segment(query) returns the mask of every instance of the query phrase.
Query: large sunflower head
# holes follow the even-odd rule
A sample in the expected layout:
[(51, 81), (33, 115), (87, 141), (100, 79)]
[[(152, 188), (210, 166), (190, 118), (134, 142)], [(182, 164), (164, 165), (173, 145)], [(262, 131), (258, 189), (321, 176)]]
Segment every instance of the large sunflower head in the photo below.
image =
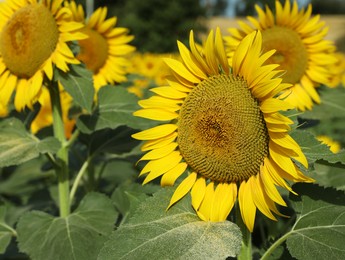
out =
[(240, 21), (239, 23), (240, 29), (233, 28), (229, 29), (231, 36), (225, 37), (228, 55), (231, 61), (236, 47), (243, 38), (255, 30), (260, 30), (262, 34), (264, 51), (275, 49), (276, 53), (269, 58), (268, 62), (272, 64), (280, 64), (279, 69), (285, 70), (286, 74), (283, 77), (283, 81), (294, 85), (286, 91), (284, 95), (290, 103), (294, 104), (301, 111), (312, 108), (313, 102), (320, 103), (320, 98), (315, 88), (321, 84), (329, 85), (333, 74), (329, 67), (337, 61), (333, 55), (335, 48), (333, 43), (324, 39), (328, 31), (328, 27), (320, 20), (320, 15), (312, 16), (312, 7), (310, 3), (305, 11), (305, 9), (298, 10), (298, 6), (295, 0), (291, 6), (290, 0), (286, 0), (284, 6), (278, 1), (275, 2), (275, 14), (267, 5), (265, 11), (256, 4), (255, 8), (258, 14), (258, 18), (250, 17), (247, 18), (251, 24)]
[(85, 38), (87, 36), (77, 31), (83, 27), (82, 23), (73, 22), (69, 22), (70, 10), (62, 6), (63, 0), (24, 0), (20, 1), (12, 0), (8, 0), (0, 4), (0, 94), (3, 104), (7, 106), (9, 102), (13, 92), (15, 92), (14, 104), (17, 110), (21, 110), (26, 106), (30, 107), (38, 100), (43, 84), (45, 75), (50, 81), (53, 77), (53, 65), (65, 72), (69, 70), (68, 64), (78, 64), (79, 62), (75, 57), (67, 44), (68, 42)]
[(107, 13), (107, 7), (99, 7), (88, 19), (85, 19), (83, 10), (81, 5), (76, 6), (76, 2), (72, 1), (67, 5), (71, 6), (74, 21), (82, 21), (85, 25), (81, 32), (88, 35), (89, 38), (78, 41), (80, 48), (80, 52), (76, 57), (85, 64), (87, 68), (93, 72), (93, 78), (95, 87), (97, 91), (101, 86), (108, 84), (113, 84), (126, 81), (126, 68), (129, 64), (127, 55), (133, 52), (135, 48), (127, 43), (133, 40), (134, 36), (128, 35), (128, 28), (116, 27), (117, 17), (106, 19)]
[(133, 138), (146, 141), (142, 147), (142, 151), (148, 152), (140, 159), (149, 161), (141, 171), (140, 175), (147, 174), (144, 184), (162, 175), (161, 185), (173, 185), (181, 175), (184, 179), (178, 186), (171, 199), (169, 207), (191, 192), (193, 207), (202, 220), (209, 221), (222, 221), (226, 219), (237, 198), (243, 219), (249, 230), (253, 230), (256, 208), (269, 218), (276, 219), (272, 212), (279, 214), (275, 204), (286, 205), (275, 186), (280, 186), (292, 191), (286, 181), (312, 181), (308, 177), (304, 176), (294, 162), (295, 160), (307, 167), (307, 161), (299, 146), (289, 135), (291, 119), (279, 113), (294, 107), (284, 100), (277, 98), (277, 94), (291, 86), (279, 79), (280, 71), (274, 69), (279, 65), (263, 65), (274, 54), (274, 50), (262, 54), (262, 36), (260, 32), (253, 32), (244, 38), (233, 55), (232, 64), (228, 63), (220, 31), (218, 28), (215, 34), (211, 31), (205, 43), (205, 48), (201, 53), (197, 48), (191, 31), (189, 49), (179, 41), (178, 43), (181, 61), (169, 58), (164, 59), (171, 70), (171, 76), (167, 81), (169, 85), (152, 89), (155, 95), (138, 103), (143, 108), (137, 111), (133, 115), (163, 122), (158, 126), (134, 134)]

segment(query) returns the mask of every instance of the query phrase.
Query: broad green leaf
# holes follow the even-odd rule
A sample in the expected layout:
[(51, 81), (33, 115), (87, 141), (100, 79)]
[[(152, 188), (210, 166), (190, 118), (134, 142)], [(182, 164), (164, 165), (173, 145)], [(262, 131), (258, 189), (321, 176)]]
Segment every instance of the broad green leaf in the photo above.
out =
[(288, 249), (292, 256), (298, 259), (308, 260), (323, 259), (345, 259), (345, 249), (344, 245), (345, 237), (345, 193), (329, 188), (324, 188), (311, 184), (296, 184), (293, 188), (300, 196), (291, 195), (290, 199), (297, 214), (297, 219), (291, 230), (287, 235), (287, 243)]
[(58, 70), (58, 75), (59, 75), (58, 79), (61, 83), (66, 91), (71, 95), (75, 103), (90, 113), (91, 113), (94, 97), (94, 88), (92, 78), (92, 72), (88, 70), (82, 65), (71, 65), (71, 69), (67, 73)]
[(323, 160), (328, 162), (332, 164), (340, 163), (345, 164), (345, 149), (336, 154), (332, 153), (327, 145), (323, 144), (314, 137), (314, 135), (307, 131), (303, 130), (297, 130), (292, 132), (291, 131), (291, 135), (301, 147), (303, 152), (307, 158), (309, 162), (313, 163), (318, 160)]
[(56, 138), (50, 137), (40, 140), (33, 135), (26, 131), (25, 127), (22, 122), (14, 118), (6, 119), (0, 123), (0, 167), (4, 167), (23, 163), (37, 157), (42, 153), (56, 153), (60, 147), (60, 142)]
[(136, 117), (132, 114), (141, 107), (137, 104), (138, 99), (135, 95), (128, 92), (125, 88), (118, 86), (103, 86), (98, 93), (98, 105), (95, 111), (90, 115), (83, 115), (78, 118), (77, 122), (77, 126), (82, 132), (87, 133), (97, 130), (108, 128), (114, 129), (120, 126), (126, 125), (135, 129), (143, 129), (154, 125), (153, 121)]
[(111, 197), (116, 208), (122, 216), (121, 224), (126, 223), (129, 217), (133, 215), (139, 205), (150, 196), (152, 196), (152, 194), (160, 189), (160, 186), (156, 185), (148, 184), (143, 186), (137, 183), (131, 183), (125, 182), (117, 188), (116, 188)]
[(319, 120), (328, 119), (329, 117), (336, 118), (345, 118), (345, 102), (344, 104), (345, 96), (345, 88), (322, 88), (320, 90), (321, 104), (315, 105), (311, 111), (307, 111), (300, 115), (300, 117), (308, 119), (321, 119)]
[(1, 254), (5, 253), (6, 249), (8, 246), (11, 240), (12, 236), (11, 227), (5, 222), (6, 206), (2, 205), (4, 206), (0, 206), (0, 254)]
[(110, 199), (99, 193), (88, 193), (81, 202), (78, 208), (66, 218), (55, 217), (40, 211), (34, 211), (27, 213), (20, 218), (17, 226), (19, 249), (30, 256), (30, 258), (39, 260), (52, 259), (68, 259), (75, 260), (96, 259), (100, 249), (106, 239), (113, 229), (114, 223), (117, 218), (117, 214), (113, 207)]
[(114, 259), (194, 259), (225, 259), (229, 256), (234, 256), (239, 252), (241, 245), (241, 233), (238, 226), (228, 221), (220, 222), (206, 222), (200, 221), (190, 206), (190, 198), (189, 196), (176, 204), (170, 210), (165, 211), (173, 192), (166, 188), (156, 193), (141, 204), (135, 214), (127, 223), (120, 226), (111, 236), (102, 249), (98, 257), (99, 260)]

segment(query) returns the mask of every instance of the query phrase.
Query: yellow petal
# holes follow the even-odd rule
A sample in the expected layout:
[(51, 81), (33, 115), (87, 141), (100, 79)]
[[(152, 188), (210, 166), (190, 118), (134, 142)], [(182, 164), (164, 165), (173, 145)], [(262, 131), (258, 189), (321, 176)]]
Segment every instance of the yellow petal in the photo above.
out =
[(173, 142), (163, 147), (156, 149), (153, 150), (145, 154), (139, 161), (146, 160), (153, 160), (161, 158), (166, 156), (170, 153), (175, 150), (175, 149), (178, 145), (177, 143)]
[(182, 92), (179, 91), (171, 87), (159, 87), (149, 90), (159, 95), (167, 98), (176, 99), (181, 99), (186, 97), (187, 95), (186, 93)]
[(136, 116), (153, 120), (162, 121), (169, 121), (174, 119), (178, 117), (178, 115), (177, 113), (162, 109), (156, 108), (148, 108), (146, 109), (142, 109), (137, 111), (132, 114), (135, 116)]
[(173, 186), (177, 178), (181, 176), (185, 171), (187, 168), (188, 164), (184, 162), (181, 162), (178, 164), (173, 168), (164, 174), (161, 179), (161, 186)]
[(189, 176), (185, 178), (177, 188), (174, 193), (167, 208), (168, 209), (174, 204), (185, 196), (191, 189), (195, 183), (197, 176), (198, 175), (194, 172), (189, 175)]
[(240, 185), (238, 198), (239, 196), (239, 203), (242, 219), (245, 224), (250, 232), (253, 232), (254, 223), (255, 219), (256, 211), (256, 207), (253, 200), (252, 195), (251, 185), (245, 181), (243, 181)]
[(179, 61), (176, 60), (171, 58), (164, 58), (165, 63), (175, 72), (182, 77), (193, 83), (200, 83), (200, 79), (187, 69), (184, 64)]
[(181, 161), (182, 157), (179, 151), (174, 151), (165, 157), (155, 160), (149, 161), (147, 164), (140, 173), (140, 175), (149, 172), (143, 182), (143, 185), (149, 182), (165, 173), (170, 170), (174, 167)]
[(165, 124), (163, 125), (157, 126), (140, 132), (132, 135), (133, 138), (140, 140), (151, 140), (161, 138), (166, 136), (172, 133), (177, 129), (177, 125), (173, 124)]
[[(277, 220), (270, 210), (270, 209), (268, 206), (268, 202), (265, 200), (264, 191), (258, 178), (256, 177), (258, 176), (253, 176), (249, 178), (248, 183), (250, 183), (251, 187), (253, 200), (256, 207), (266, 216), (271, 219), (276, 221)], [(270, 198), (265, 198), (268, 199)]]
[(197, 213), (204, 221), (210, 221), (211, 213), (212, 215), (212, 207), (214, 199), (214, 182), (211, 182), (206, 186), (204, 198), (201, 204)]
[(234, 183), (229, 183), (231, 184), (224, 183), (222, 187), (222, 195), (220, 207), (219, 211), (219, 220), (221, 221), (226, 220), (227, 217), (231, 211), (236, 201), (237, 195), (237, 185)]
[(294, 109), (294, 106), (289, 103), (285, 101), (273, 98), (269, 98), (261, 102), (260, 107), (261, 111), (264, 113), (272, 113), (280, 111), (285, 111), (290, 109)]
[(150, 140), (144, 143), (141, 148), (142, 151), (146, 151), (163, 147), (169, 144), (175, 140), (178, 134), (176, 133), (178, 132), (174, 132), (170, 134), (161, 138)]
[(272, 179), (269, 174), (266, 165), (262, 165), (260, 169), (260, 176), (259, 176), (262, 183), (263, 188), (264, 187), (267, 194), (272, 200), (280, 205), (285, 206), (286, 206), (286, 204), (284, 200), (282, 198), (274, 184)]
[(198, 210), (204, 198), (206, 190), (206, 182), (204, 178), (202, 177), (200, 177), (195, 183), (191, 191), (192, 205), (195, 211), (199, 211)]

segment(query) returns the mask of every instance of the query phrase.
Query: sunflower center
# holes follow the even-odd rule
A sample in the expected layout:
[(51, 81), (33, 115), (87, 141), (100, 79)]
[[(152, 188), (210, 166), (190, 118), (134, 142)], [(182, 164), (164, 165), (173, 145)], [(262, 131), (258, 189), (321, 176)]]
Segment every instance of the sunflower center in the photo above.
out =
[(181, 108), (180, 115), (178, 122), (178, 142), (181, 153), (186, 161), (192, 168), (196, 172), (214, 181), (223, 182), (235, 182), (246, 180), (259, 172), (259, 168), (268, 152), (268, 143), (269, 137), (262, 113), (257, 101), (252, 95), (245, 82), (241, 79), (230, 76), (220, 75), (207, 79), (194, 88), (185, 100)]
[(286, 73), (283, 78), (283, 82), (291, 83), (293, 84), (299, 82), (301, 78), (304, 74), (307, 68), (308, 62), (308, 54), (304, 44), (301, 39), (297, 32), (289, 28), (277, 26), (262, 31), (263, 41), (263, 50), (268, 51), (274, 49), (277, 51), (268, 61), (269, 63), (274, 64), (280, 64), (279, 69), (286, 70)]
[(58, 28), (54, 17), (47, 7), (42, 4), (31, 4), (16, 11), (4, 26), (0, 36), (0, 53), (7, 68), (14, 74), (20, 77), (27, 78), (32, 77), (44, 62), (48, 59), (55, 49), (58, 42), (59, 34)]
[(87, 68), (95, 73), (98, 73), (99, 69), (102, 68), (106, 61), (108, 56), (108, 44), (105, 38), (100, 34), (96, 31), (86, 27), (81, 31), (89, 36), (89, 37), (83, 40), (79, 40), (80, 52), (77, 57), (80, 60), (85, 64)]

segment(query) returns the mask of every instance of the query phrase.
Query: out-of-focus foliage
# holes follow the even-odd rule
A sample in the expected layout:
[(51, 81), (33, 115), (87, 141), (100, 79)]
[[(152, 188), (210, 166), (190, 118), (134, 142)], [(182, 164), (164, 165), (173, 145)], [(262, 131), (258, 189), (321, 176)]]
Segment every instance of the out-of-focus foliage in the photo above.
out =
[(164, 53), (176, 51), (176, 38), (183, 42), (187, 42), (190, 29), (193, 29), (196, 33), (205, 31), (205, 27), (202, 22), (205, 15), (205, 10), (201, 6), (199, 0), (172, 0), (168, 1), (154, 0), (102, 0), (94, 2), (96, 6), (108, 6), (109, 10), (109, 16), (117, 16), (119, 25), (130, 29), (131, 33), (136, 36), (132, 43), (140, 52), (149, 52)]

